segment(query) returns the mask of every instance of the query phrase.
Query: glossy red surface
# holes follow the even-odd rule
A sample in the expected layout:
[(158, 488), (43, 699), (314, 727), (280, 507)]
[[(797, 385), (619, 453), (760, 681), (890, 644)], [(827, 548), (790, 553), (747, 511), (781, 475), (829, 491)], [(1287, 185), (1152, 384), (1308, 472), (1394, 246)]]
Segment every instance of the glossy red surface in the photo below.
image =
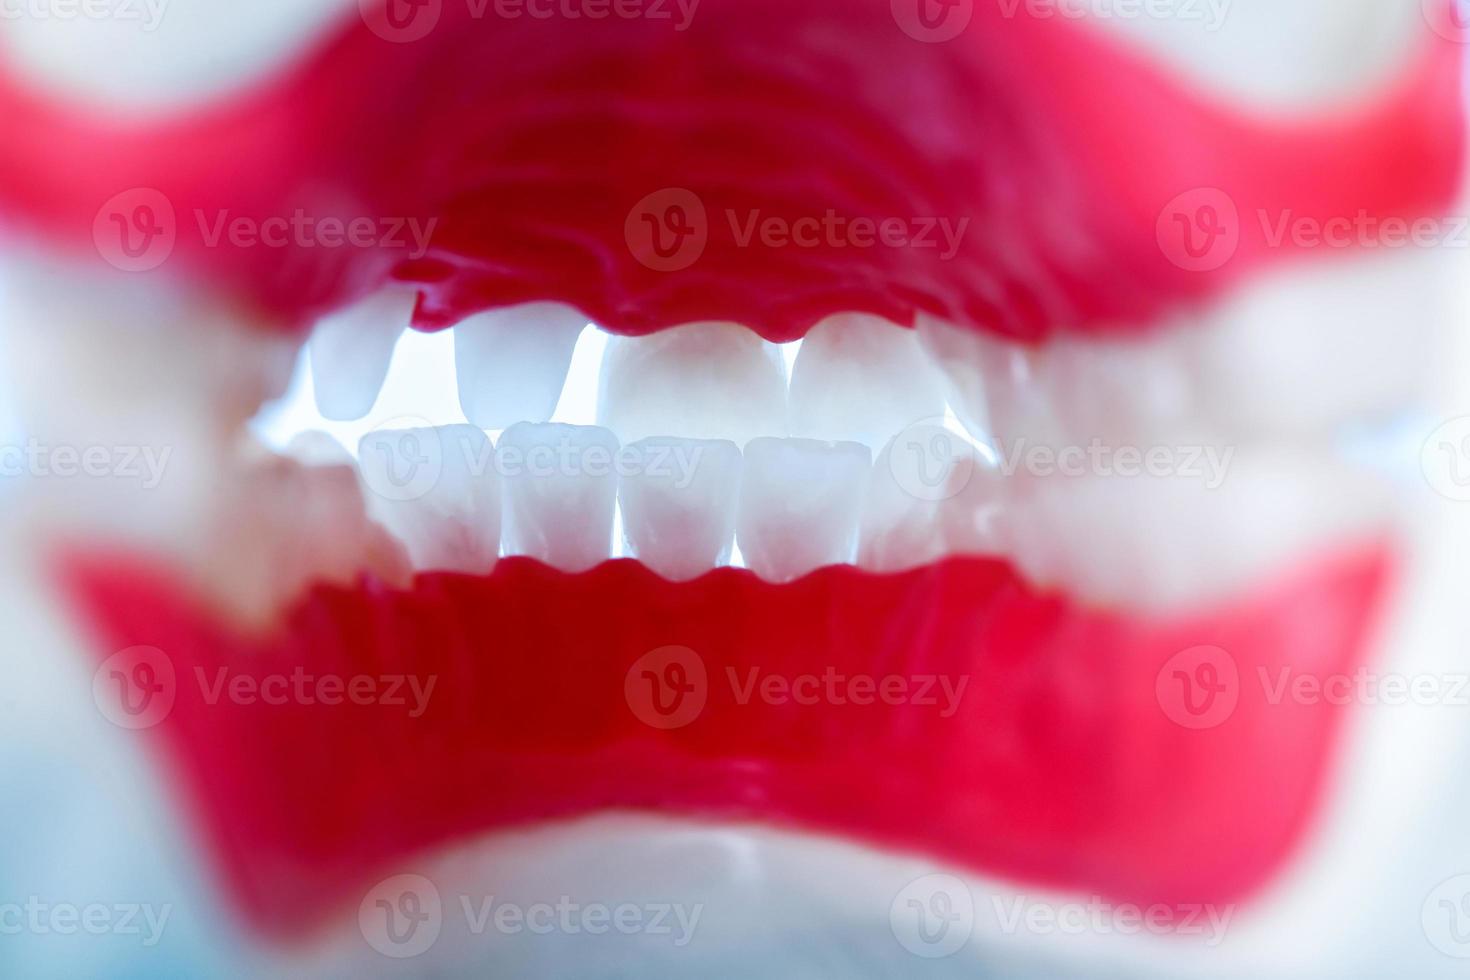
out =
[[(1013, 879), (1141, 902), (1234, 902), (1268, 881), (1299, 838), (1322, 792), (1343, 710), (1330, 704), (1271, 699), (1268, 678), (1287, 665), (1298, 674), (1349, 672), (1358, 666), (1390, 571), (1385, 551), (1369, 550), (1322, 559), (1213, 612), (1167, 621), (1101, 611), (1031, 589), (1002, 561), (962, 558), (892, 577), (838, 567), (780, 587), (733, 569), (674, 586), (627, 560), (570, 576), (524, 559), (504, 560), (490, 577), (422, 576), (412, 590), (320, 588), (304, 598), (269, 636), (246, 638), (224, 626), (171, 575), (140, 561), (96, 554), (68, 561), (65, 578), (104, 655), (142, 643), (164, 652), (149, 682), (170, 685), (172, 708), (145, 737), (163, 746), (234, 895), (260, 930), (300, 934), (414, 853), (500, 828), (623, 807), (831, 834)], [(376, 704), (336, 704), (289, 694), (281, 704), (245, 703), (222, 692), (300, 673), (309, 679), (338, 678), (338, 699), (357, 676), (375, 679)], [(389, 676), (434, 683), (417, 717), (407, 681), (394, 690), (404, 703), (387, 703)]]
[[(421, 284), (420, 328), (443, 328), (482, 308), (538, 299), (565, 300), (611, 331), (634, 334), (701, 319), (738, 320), (773, 340), (790, 340), (833, 311), (867, 310), (907, 324), (920, 309), (979, 328), (1037, 341), (1058, 329), (1090, 333), (1149, 329), (1171, 308), (1207, 297), (1257, 268), (1299, 254), (1290, 244), (1274, 248), (1260, 213), (1315, 219), (1436, 215), (1453, 202), (1461, 155), (1460, 48), (1425, 29), (1420, 52), (1398, 83), (1352, 111), (1314, 119), (1262, 119), (1216, 103), (1074, 19), (1006, 15), (1015, 5), (981, 0), (964, 32), (944, 43), (924, 43), (902, 29), (891, 0), (703, 0), (687, 30), (660, 19), (504, 19), (484, 4), (399, 5), (404, 30), (351, 15), (291, 70), (186, 115), (145, 122), (42, 96), (0, 68), (0, 210), (13, 231), (35, 231), (97, 261), (98, 250), (172, 248), (154, 275), (196, 276), (302, 325), (323, 309), (368, 291), (392, 273)], [(321, 247), (319, 233), (287, 233), (286, 248), (213, 239), (222, 218), (263, 228), (296, 215), (369, 221), (377, 238), (402, 237), (406, 248)], [(436, 222), (429, 250), (413, 260), (404, 221)], [(415, 10), (440, 12), (424, 38), (413, 41)], [(760, 228), (788, 228), (813, 246), (777, 243)], [(846, 230), (817, 229), (830, 213)], [(656, 230), (669, 254), (653, 251)]]

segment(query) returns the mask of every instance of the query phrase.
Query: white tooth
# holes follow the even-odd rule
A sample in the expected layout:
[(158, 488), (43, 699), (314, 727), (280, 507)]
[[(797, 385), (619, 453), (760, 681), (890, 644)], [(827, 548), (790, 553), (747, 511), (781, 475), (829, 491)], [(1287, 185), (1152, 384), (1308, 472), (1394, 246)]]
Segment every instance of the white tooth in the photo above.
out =
[(577, 340), (589, 323), (584, 315), (562, 303), (538, 302), (483, 312), (465, 320), (454, 327), (456, 369), (461, 407), (469, 421), (484, 429), (503, 429), (521, 421), (546, 422), (555, 413)]
[(1211, 474), (1039, 476), (1018, 472), (1007, 500), (1011, 547), (1020, 568), (1033, 581), (1112, 606), (1170, 612), (1229, 597), (1314, 556), (1344, 549), (1366, 534), (1378, 534), (1385, 508), (1381, 488), (1365, 475), (1326, 456), (1274, 450), (1234, 454)]
[(991, 336), (981, 331), (963, 328), (920, 314), (917, 323), (920, 339), (946, 378), (949, 401), (963, 425), (977, 440), (1004, 451), (1015, 445), (1061, 445), (1058, 421), (1046, 378), (1048, 369), (1045, 350)]
[(370, 512), (404, 544), (416, 569), (481, 574), (492, 571), (499, 554), (501, 515), (501, 488), (492, 443), (480, 429), (469, 425), (451, 425), (443, 427), (372, 431), (363, 437), (359, 448), (360, 464)]
[(1439, 281), (1441, 255), (1414, 254), (1389, 256), (1376, 252), (1358, 259), (1298, 266), (1262, 276), (1233, 293), (1208, 314), (1203, 328), (1191, 331), (1194, 381), (1208, 417), (1227, 421), (1231, 432), (1246, 437), (1323, 435), (1348, 418), (1383, 418), (1399, 411), (1422, 391), (1432, 365), (1422, 352), (1434, 349), (1441, 323)]
[(1002, 491), (1000, 473), (985, 464), (974, 447), (957, 434), (935, 423), (920, 423), (901, 432), (878, 456), (863, 513), (858, 566), (877, 572), (895, 572), (923, 565), (952, 554), (997, 555), (1002, 553), (1000, 518)]
[(354, 457), (334, 436), (324, 430), (304, 430), (293, 436), (286, 448), (285, 454), (307, 466), (357, 466)]
[[(1185, 17), (1180, 6), (1171, 16), (1095, 16), (1090, 22), (1110, 31), (1209, 89), (1250, 103), (1279, 109), (1296, 109), (1352, 98), (1383, 82), (1428, 33), (1422, 3), (1375, 0), (1295, 0), (1291, 3), (1234, 3), (1227, 0), (1192, 5), (1195, 12)], [(1454, 4), (1428, 0), (1433, 4), (1449, 12)]]
[(880, 318), (863, 314), (845, 314), (831, 317), (814, 327), (804, 338), (792, 374), (790, 393), (791, 434), (826, 441), (851, 441), (881, 447), (910, 424), (944, 415), (942, 383), (921, 349), (916, 334)]
[(625, 466), (619, 490), (624, 532), (631, 554), (669, 580), (688, 581), (728, 561), (733, 543), (742, 458), (738, 447), (726, 440), (708, 441), (668, 438), (652, 438), (633, 444), (624, 451)]
[(618, 439), (605, 428), (542, 423), (523, 423), (510, 427), (501, 438), (501, 458), (504, 483), (505, 553), (533, 557), (565, 572), (582, 572), (611, 557), (612, 531), (616, 503)]
[(411, 321), (417, 294), (412, 288), (391, 285), (349, 307), (321, 319), (316, 326), (308, 343), (316, 402), (322, 417), (334, 421), (355, 421), (370, 412), (385, 381), (396, 343)]
[(737, 515), (737, 537), (746, 565), (766, 580), (780, 582), (793, 580), (823, 566), (850, 562), (854, 559), (858, 527), (871, 469), (871, 452), (867, 447), (852, 443), (830, 444), (801, 439), (756, 438), (745, 449), (745, 469)]
[(598, 421), (628, 441), (667, 435), (697, 439), (726, 439), (742, 446), (757, 436), (783, 435), (786, 430), (786, 368), (780, 349), (734, 323), (697, 323), (638, 338), (610, 337), (601, 374)]

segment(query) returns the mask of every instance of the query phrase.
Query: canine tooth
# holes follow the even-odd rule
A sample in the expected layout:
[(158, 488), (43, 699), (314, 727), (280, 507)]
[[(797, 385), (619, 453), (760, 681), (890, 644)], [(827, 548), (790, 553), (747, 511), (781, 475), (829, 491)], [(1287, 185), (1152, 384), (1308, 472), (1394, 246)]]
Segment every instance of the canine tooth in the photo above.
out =
[(972, 446), (955, 433), (933, 422), (910, 427), (894, 438), (878, 457), (864, 508), (857, 565), (876, 572), (896, 572), (926, 564), (950, 554), (1002, 554), (1000, 508), (1002, 495), (1000, 473), (986, 465)]
[(374, 431), (363, 437), (358, 451), (370, 512), (403, 543), (416, 569), (482, 574), (492, 571), (499, 554), (501, 522), (501, 488), (492, 444), (483, 431), (470, 425), (451, 425), (440, 427)]
[(786, 369), (781, 350), (738, 324), (710, 322), (686, 325), (641, 338), (611, 337), (602, 366), (598, 420), (628, 442), (665, 435), (696, 439), (726, 439), (742, 446), (757, 436), (784, 435), (786, 428)]
[(856, 443), (829, 444), (804, 439), (756, 438), (745, 449), (745, 470), (737, 513), (737, 537), (746, 565), (768, 581), (791, 581), (823, 566), (850, 562), (854, 558), (859, 522), (871, 469), (871, 450)]
[(396, 344), (412, 318), (417, 296), (412, 288), (391, 285), (345, 309), (322, 318), (316, 326), (308, 343), (316, 403), (322, 416), (331, 421), (355, 421), (371, 411), (386, 378)]
[(564, 386), (576, 341), (588, 324), (587, 317), (562, 303), (538, 302), (483, 312), (461, 322), (454, 329), (456, 369), (461, 407), (469, 421), (484, 429), (503, 429), (520, 421), (545, 422), (553, 416)]
[(564, 571), (579, 573), (610, 558), (612, 529), (616, 504), (618, 439), (608, 429), (547, 423), (520, 423), (506, 430), (501, 440), (504, 492), (505, 553), (533, 557)]
[(921, 314), (916, 321), (920, 339), (945, 376), (949, 401), (963, 425), (977, 440), (1002, 449), (1022, 439), (1027, 444), (1059, 444), (1058, 420), (1046, 380), (1049, 368), (1045, 351), (991, 336), (978, 330), (965, 329)]
[(881, 447), (906, 426), (921, 420), (941, 416), (944, 410), (940, 379), (924, 355), (915, 333), (873, 316), (858, 314), (834, 315), (813, 328), (803, 340), (792, 374), (790, 393), (791, 434), (826, 441), (851, 441)]
[(740, 449), (727, 440), (697, 440), (652, 437), (624, 449), (625, 466), (619, 490), (624, 531), (630, 554), (672, 581), (690, 580), (728, 561), (733, 543), (742, 464)]

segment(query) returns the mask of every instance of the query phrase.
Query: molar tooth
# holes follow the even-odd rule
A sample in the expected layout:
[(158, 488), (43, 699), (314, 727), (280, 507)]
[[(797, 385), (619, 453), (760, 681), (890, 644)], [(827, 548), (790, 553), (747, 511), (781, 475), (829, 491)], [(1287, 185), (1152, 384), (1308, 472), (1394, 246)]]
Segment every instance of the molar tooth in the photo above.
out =
[(631, 445), (624, 451), (625, 467), (619, 491), (625, 536), (631, 554), (672, 582), (690, 580), (728, 561), (733, 543), (742, 464), (740, 449), (729, 440), (696, 440), (673, 438), (650, 438)]
[(826, 441), (853, 441), (872, 446), (884, 446), (893, 436), (912, 423), (944, 413), (942, 382), (924, 355), (915, 333), (868, 314), (846, 314), (831, 317), (814, 327), (803, 340), (792, 375), (790, 394), (791, 434)]
[(737, 533), (740, 549), (748, 567), (767, 580), (781, 582), (793, 580), (823, 566), (851, 562), (854, 557), (859, 521), (871, 469), (871, 450), (856, 443), (827, 444), (805, 439), (759, 438), (751, 440), (745, 451), (745, 470), (737, 513)]
[(1409, 248), (1409, 256), (1372, 251), (1358, 258), (1299, 265), (1264, 274), (1234, 291), (1207, 314), (1202, 329), (1190, 330), (1194, 378), (1204, 411), (1242, 438), (1325, 435), (1347, 420), (1383, 418), (1401, 410), (1423, 390), (1431, 364), (1422, 352), (1434, 349), (1443, 318), (1439, 290), (1442, 255)]
[(505, 503), (504, 508), (505, 553), (533, 557), (566, 572), (583, 572), (610, 558), (617, 487), (616, 459), (619, 449), (618, 438), (605, 428), (543, 423), (520, 423), (506, 430), (501, 439)]
[(386, 378), (396, 344), (411, 321), (417, 298), (416, 290), (403, 286), (388, 286), (345, 309), (322, 318), (316, 326), (308, 343), (316, 403), (322, 416), (333, 421), (355, 421), (371, 411)]
[(598, 420), (628, 442), (665, 435), (696, 439), (727, 439), (742, 447), (754, 437), (784, 434), (786, 425), (786, 369), (781, 350), (740, 325), (729, 323), (697, 323), (638, 338), (610, 337), (602, 366)]
[(460, 402), (466, 418), (482, 429), (503, 429), (521, 421), (544, 422), (553, 416), (566, 380), (576, 342), (588, 323), (586, 316), (562, 303), (539, 302), (482, 312), (454, 326), (455, 356)]
[(485, 574), (493, 569), (499, 554), (501, 515), (501, 488), (492, 443), (481, 430), (469, 425), (374, 431), (363, 437), (358, 450), (371, 513), (404, 544), (416, 569)]

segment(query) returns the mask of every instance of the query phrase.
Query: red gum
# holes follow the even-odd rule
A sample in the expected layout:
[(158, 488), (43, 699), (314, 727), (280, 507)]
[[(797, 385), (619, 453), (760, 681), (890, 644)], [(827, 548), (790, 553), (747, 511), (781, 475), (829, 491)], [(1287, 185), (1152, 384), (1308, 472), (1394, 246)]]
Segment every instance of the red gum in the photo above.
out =
[[(1289, 665), (1299, 674), (1348, 673), (1364, 662), (1366, 641), (1390, 571), (1387, 549), (1370, 549), (1321, 560), (1223, 609), (1169, 622), (1100, 611), (1027, 587), (1004, 562), (961, 558), (895, 577), (831, 568), (781, 588), (734, 569), (675, 586), (624, 560), (573, 577), (523, 559), (504, 560), (491, 577), (422, 576), (413, 590), (318, 588), (267, 639), (245, 640), (203, 611), (174, 578), (144, 564), (94, 556), (67, 564), (68, 583), (105, 651), (146, 643), (166, 651), (176, 669), (178, 702), (150, 737), (162, 737), (234, 893), (256, 928), (280, 936), (305, 932), (415, 853), (499, 828), (621, 807), (723, 820), (749, 820), (845, 837), (1017, 880), (1147, 902), (1235, 902), (1269, 880), (1301, 835), (1321, 794), (1342, 710), (1327, 703), (1270, 702), (1260, 675)], [(411, 721), (407, 707), (208, 704), (194, 670), (261, 677), (299, 667), (316, 676), (410, 674), (438, 679), (426, 713)], [(957, 713), (945, 720), (936, 706), (738, 703), (725, 670), (768, 674), (939, 675), (970, 680)], [(697, 650), (708, 670), (708, 704), (687, 727), (660, 732), (639, 721), (623, 691), (630, 667), (647, 652), (671, 643)], [(1155, 690), (1158, 676), (1176, 653), (1199, 644), (1217, 645), (1233, 655), (1240, 677), (1238, 707), (1219, 727), (1193, 731), (1170, 721)]]
[[(1177, 305), (1203, 300), (1260, 267), (1301, 253), (1270, 244), (1257, 212), (1317, 219), (1434, 216), (1453, 202), (1461, 157), (1460, 48), (1425, 29), (1420, 53), (1395, 85), (1349, 112), (1309, 119), (1268, 119), (1212, 102), (1092, 28), (1063, 18), (1003, 17), (1000, 4), (980, 1), (967, 31), (947, 44), (920, 44), (898, 29), (887, 0), (704, 0), (687, 32), (652, 20), (469, 20), (469, 4), (446, 3), (440, 25), (420, 43), (387, 43), (354, 18), (290, 71), (180, 118), (150, 122), (102, 114), (42, 96), (0, 70), (0, 214), (96, 258), (91, 232), (102, 203), (135, 186), (163, 191), (177, 212), (178, 246), (163, 271), (185, 271), (300, 326), (324, 308), (372, 289), (401, 257), (385, 251), (208, 247), (194, 211), (260, 220), (285, 215), (442, 219), (427, 260), (398, 266), (398, 275), (424, 283), (417, 326), (441, 329), (480, 309), (530, 300), (562, 299), (611, 331), (635, 334), (705, 318), (742, 321), (773, 341), (790, 340), (833, 311), (866, 310), (909, 324), (917, 310), (1032, 341), (1059, 329), (1092, 334), (1146, 329)], [(725, 216), (822, 217), (830, 208), (842, 217), (973, 219), (953, 261), (919, 248), (738, 248)], [(631, 208), (647, 195), (670, 186), (697, 191), (709, 214), (710, 244), (685, 271), (656, 272), (635, 261), (623, 233)], [(1175, 196), (1198, 187), (1222, 188), (1239, 208), (1241, 240), (1233, 259), (1214, 272), (1190, 272), (1171, 264), (1157, 238), (1158, 219)]]

